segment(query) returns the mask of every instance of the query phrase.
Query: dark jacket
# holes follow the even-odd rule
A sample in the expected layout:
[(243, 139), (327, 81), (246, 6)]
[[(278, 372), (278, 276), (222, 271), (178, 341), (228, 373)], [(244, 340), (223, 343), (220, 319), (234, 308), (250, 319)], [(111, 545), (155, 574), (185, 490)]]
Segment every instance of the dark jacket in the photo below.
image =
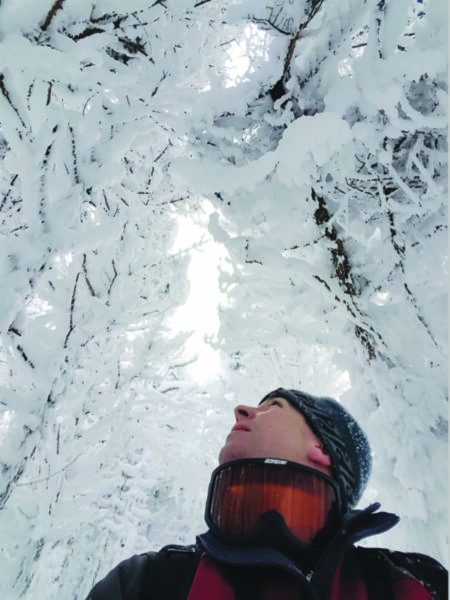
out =
[[(356, 547), (355, 542), (393, 527), (399, 521), (397, 516), (386, 513), (375, 513), (379, 505), (374, 505), (363, 511), (353, 511), (346, 516), (340, 530), (321, 553), (313, 568), (304, 567), (304, 561), (294, 560), (271, 548), (246, 549), (225, 545), (208, 532), (198, 537), (196, 546), (167, 546), (157, 553), (151, 552), (134, 556), (118, 565), (102, 580), (96, 584), (88, 596), (88, 600), (186, 600), (202, 556), (212, 558), (217, 564), (237, 573), (245, 573), (245, 590), (236, 588), (236, 599), (252, 600), (258, 596), (252, 592), (262, 573), (274, 569), (286, 571), (298, 578), (302, 600), (444, 600), (448, 598), (447, 572), (441, 564), (427, 556), (415, 553), (394, 552), (387, 549)], [(212, 594), (211, 600), (221, 600)]]

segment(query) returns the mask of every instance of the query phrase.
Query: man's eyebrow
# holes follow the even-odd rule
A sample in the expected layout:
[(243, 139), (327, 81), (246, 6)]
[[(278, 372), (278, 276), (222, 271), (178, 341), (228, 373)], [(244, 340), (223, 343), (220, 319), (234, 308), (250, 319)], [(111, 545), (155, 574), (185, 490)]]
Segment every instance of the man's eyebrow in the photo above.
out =
[(266, 398), (268, 399), (265, 399), (258, 404), (258, 408), (264, 407), (270, 399), (271, 398)]
[(282, 403), (286, 401), (282, 398), (277, 396), (273, 396), (268, 398), (267, 398), (262, 402), (261, 402), (259, 406), (261, 406), (265, 404), (270, 402), (275, 401)]

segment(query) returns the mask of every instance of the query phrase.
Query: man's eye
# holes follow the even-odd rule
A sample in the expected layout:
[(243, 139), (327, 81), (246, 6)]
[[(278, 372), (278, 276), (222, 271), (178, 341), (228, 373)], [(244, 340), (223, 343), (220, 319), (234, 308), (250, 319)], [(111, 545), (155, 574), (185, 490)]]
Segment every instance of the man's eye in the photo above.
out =
[(277, 405), (281, 407), (282, 405), (280, 401), (279, 400), (275, 400), (271, 401), (270, 406), (274, 405)]

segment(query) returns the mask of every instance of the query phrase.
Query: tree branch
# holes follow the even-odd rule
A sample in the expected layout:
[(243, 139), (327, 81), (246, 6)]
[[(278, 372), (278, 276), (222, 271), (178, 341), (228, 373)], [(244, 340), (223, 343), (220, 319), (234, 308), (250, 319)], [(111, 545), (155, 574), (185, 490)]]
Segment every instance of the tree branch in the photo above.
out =
[(289, 73), (290, 65), (294, 52), (297, 41), (299, 40), (303, 31), (307, 26), (319, 10), (324, 0), (313, 0), (313, 4), (305, 22), (301, 23), (295, 35), (291, 40), (289, 46), (287, 55), (285, 59), (283, 77), (285, 78)]
[(2, 72), (0, 75), (0, 91), (6, 99), (9, 104), (14, 111), (17, 115), (23, 127), (27, 127), (21, 116), (18, 110), (14, 105), (10, 97), (7, 89), (6, 88), (4, 81), (4, 75)]
[(21, 344), (17, 345), (17, 349), (20, 353), (25, 362), (29, 364), (34, 370), (35, 366), (31, 360), (28, 357), (21, 345), (19, 345)]
[(48, 28), (57, 12), (57, 11), (61, 9), (63, 4), (64, 0), (56, 0), (52, 7), (48, 13), (46, 18), (44, 22), (41, 26), (41, 30), (44, 31)]
[[(8, 499), (11, 494), (13, 490), (13, 485), (19, 480), (23, 473), (25, 468), (23, 463), (19, 468), (17, 472), (13, 477), (11, 481), (7, 485), (5, 491), (0, 494), (0, 510), (4, 508)], [(25, 460), (26, 461), (28, 457), (26, 457)]]
[(9, 188), (7, 192), (4, 196), (0, 205), (0, 212), (2, 211), (8, 199), (8, 198), (12, 191), (12, 189), (18, 177), (18, 174), (15, 174), (12, 179), (9, 185)]
[(78, 272), (76, 278), (73, 290), (70, 309), (69, 330), (66, 336), (64, 343), (64, 348), (67, 348), (68, 339), (72, 332), (74, 328), (73, 321), (73, 316), (75, 305), (77, 286), (80, 274), (80, 272)]
[(86, 263), (86, 255), (84, 252), (83, 257), (83, 261), (82, 266), (85, 278), (86, 283), (90, 292), (91, 296), (95, 297), (96, 295), (92, 285), (91, 285), (90, 281), (88, 277)]
[[(117, 272), (114, 260), (112, 260), (112, 265), (114, 273), (114, 275), (110, 283), (110, 285), (107, 293), (109, 297), (110, 296), (113, 285), (118, 275), (118, 272)], [(107, 303), (108, 305), (109, 303), (109, 298)]]

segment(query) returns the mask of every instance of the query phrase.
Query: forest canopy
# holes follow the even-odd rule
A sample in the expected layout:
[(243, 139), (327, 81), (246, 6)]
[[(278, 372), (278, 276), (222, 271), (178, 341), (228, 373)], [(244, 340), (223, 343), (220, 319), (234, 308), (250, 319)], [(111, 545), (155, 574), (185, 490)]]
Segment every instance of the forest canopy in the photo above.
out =
[(233, 422), (232, 407), (239, 402), (253, 403), (280, 385), (338, 398), (358, 418), (372, 443), (374, 474), (362, 502), (378, 501), (403, 518), (394, 532), (369, 542), (429, 554), (446, 562), (447, 464), (447, 3), (422, 0), (128, 0), (4, 0), (0, 4), (0, 281), (2, 292), (0, 334), (0, 437), (1, 443), (0, 526), (3, 533), (0, 589), (4, 598), (83, 597), (92, 583), (125, 557), (170, 543), (189, 543), (205, 528), (202, 505), (219, 446)]

